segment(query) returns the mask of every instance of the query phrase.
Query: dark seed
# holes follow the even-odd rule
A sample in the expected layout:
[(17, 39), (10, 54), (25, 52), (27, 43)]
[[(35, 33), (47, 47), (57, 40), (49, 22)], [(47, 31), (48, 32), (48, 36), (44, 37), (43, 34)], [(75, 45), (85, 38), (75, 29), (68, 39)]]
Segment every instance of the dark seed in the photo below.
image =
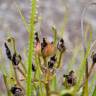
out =
[(38, 35), (37, 31), (35, 34), (35, 38), (36, 42), (39, 42), (40, 41)]
[(35, 66), (36, 65), (32, 64), (32, 71), (35, 72), (36, 70)]
[(6, 54), (9, 60), (13, 59), (12, 58), (11, 52), (7, 44), (5, 43), (4, 43), (6, 50)]
[(63, 77), (67, 77), (69, 76), (64, 74)]
[(73, 78), (70, 76), (68, 76), (67, 79), (68, 84), (71, 84), (72, 86), (73, 82)]
[(74, 70), (70, 71), (68, 75), (66, 75), (64, 74), (63, 76), (65, 79), (68, 85), (73, 86), (76, 84), (76, 77), (74, 75), (74, 71), (72, 71)]
[(15, 52), (13, 55), (12, 61), (14, 65), (18, 65), (20, 63), (21, 59), (22, 59), (20, 55), (17, 55)]
[(47, 45), (46, 39), (44, 38), (43, 37), (43, 42), (41, 44), (41, 50), (43, 50)]
[(69, 73), (70, 76), (75, 73), (74, 72), (72, 69)]
[(22, 93), (22, 89), (15, 86), (11, 88), (11, 93), (15, 96), (23, 96), (21, 95)]
[(48, 62), (48, 68), (53, 68), (54, 64), (55, 63)]
[(49, 62), (48, 63), (48, 68), (53, 68), (54, 65), (56, 61), (56, 56), (55, 55), (51, 57)]
[(51, 57), (50, 60), (56, 62), (56, 56), (55, 55)]
[(60, 52), (64, 52), (66, 48), (65, 49), (64, 42), (63, 38), (61, 38), (57, 45), (57, 48)]
[(95, 53), (92, 57), (93, 64), (95, 64), (96, 62), (96, 55)]

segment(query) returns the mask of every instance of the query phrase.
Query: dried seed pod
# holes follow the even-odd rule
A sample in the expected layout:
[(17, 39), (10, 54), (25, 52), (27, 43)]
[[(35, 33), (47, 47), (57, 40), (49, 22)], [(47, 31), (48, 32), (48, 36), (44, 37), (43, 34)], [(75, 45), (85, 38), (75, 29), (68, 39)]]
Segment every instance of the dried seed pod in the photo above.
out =
[(15, 96), (23, 96), (22, 89), (18, 87), (14, 86), (11, 88), (11, 93)]
[(65, 75), (64, 73), (63, 77), (65, 78), (65, 81), (69, 87), (74, 86), (76, 83), (76, 76), (73, 74), (75, 74), (73, 70), (71, 71), (70, 71), (68, 75)]
[(41, 50), (43, 57), (47, 57), (52, 55), (52, 53), (53, 55), (55, 51), (55, 47), (54, 44), (46, 41), (44, 37), (43, 39), (43, 42), (41, 44)]
[(36, 70), (35, 66), (36, 65), (32, 64), (32, 71), (35, 72)]
[(92, 56), (92, 61), (94, 65), (96, 62), (96, 53), (93, 53)]
[(40, 57), (41, 55), (41, 46), (40, 42), (39, 42), (35, 44), (35, 49), (36, 55), (37, 53)]
[(35, 40), (36, 42), (40, 42), (37, 31), (35, 34)]
[(56, 60), (56, 55), (55, 55), (51, 57), (49, 62), (48, 63), (48, 68), (53, 68), (54, 65), (57, 59)]
[(12, 60), (12, 57), (11, 52), (7, 44), (8, 43), (4, 43), (6, 50), (6, 54), (9, 60)]
[(41, 53), (41, 46), (40, 42), (37, 31), (35, 34), (35, 49), (36, 55), (37, 53), (40, 57)]
[(61, 52), (64, 52), (66, 48), (65, 47), (63, 38), (61, 38), (57, 45), (57, 49)]
[(20, 55), (17, 55), (15, 52), (13, 55), (12, 61), (14, 65), (18, 65), (20, 63), (21, 59), (22, 59)]
[(43, 42), (41, 44), (41, 52), (47, 45), (47, 43), (45, 38), (43, 38)]
[(64, 74), (63, 76), (64, 78), (68, 77), (68, 75)]

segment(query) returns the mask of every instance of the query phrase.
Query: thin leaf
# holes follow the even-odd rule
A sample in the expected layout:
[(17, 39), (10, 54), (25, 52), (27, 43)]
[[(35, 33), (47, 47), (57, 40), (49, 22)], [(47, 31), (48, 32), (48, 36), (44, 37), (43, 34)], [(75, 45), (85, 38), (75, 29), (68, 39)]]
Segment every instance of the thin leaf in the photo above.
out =
[(62, 27), (60, 31), (60, 35), (61, 37), (64, 36), (65, 29), (68, 21), (68, 15), (69, 15), (67, 6), (65, 6), (66, 10), (65, 14), (64, 15), (64, 25), (63, 23)]
[[(81, 47), (79, 46), (75, 48), (74, 47), (72, 59), (69, 61), (67, 70), (70, 70), (68, 72), (72, 69), (73, 63), (74, 65), (76, 61), (76, 57), (80, 54), (79, 52)], [(79, 53), (79, 54), (78, 55), (78, 53)]]
[(18, 3), (15, 1), (15, 4), (17, 8), (18, 12), (19, 13), (23, 23), (27, 31), (30, 32), (29, 27), (28, 29), (28, 25), (24, 16)]
[(55, 27), (56, 26), (52, 26), (52, 30), (54, 34), (54, 44), (56, 44), (57, 40), (57, 31)]

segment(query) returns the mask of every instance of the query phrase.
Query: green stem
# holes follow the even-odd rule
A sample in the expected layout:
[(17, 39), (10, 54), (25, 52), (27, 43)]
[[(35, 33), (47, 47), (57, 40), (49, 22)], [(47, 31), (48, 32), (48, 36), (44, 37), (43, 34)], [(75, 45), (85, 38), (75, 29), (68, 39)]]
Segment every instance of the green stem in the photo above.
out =
[(58, 69), (61, 65), (61, 63), (63, 52), (60, 52), (59, 59), (57, 67)]
[(57, 40), (57, 31), (55, 27), (56, 26), (52, 26), (52, 30), (54, 33), (54, 43), (56, 46)]
[(29, 38), (29, 45), (28, 58), (28, 67), (27, 80), (27, 87), (26, 92), (27, 96), (31, 96), (32, 94), (31, 95), (32, 91), (31, 88), (32, 74), (32, 59), (34, 51), (34, 42), (33, 44), (34, 40), (34, 36), (35, 26), (34, 21), (35, 21), (36, 7), (36, 0), (33, 0), (31, 1), (32, 3), (31, 15), (29, 16), (31, 16), (30, 20), (30, 24), (29, 29), (30, 27)]

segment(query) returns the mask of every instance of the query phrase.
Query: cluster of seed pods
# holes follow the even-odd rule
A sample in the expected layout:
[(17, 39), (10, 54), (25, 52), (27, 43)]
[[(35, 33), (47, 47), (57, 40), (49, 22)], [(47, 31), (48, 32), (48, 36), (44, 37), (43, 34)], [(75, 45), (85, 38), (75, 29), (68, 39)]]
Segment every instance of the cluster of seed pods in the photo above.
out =
[[(57, 41), (57, 43), (47, 41), (46, 37), (45, 39), (44, 37), (41, 41), (38, 34), (37, 31), (34, 35), (34, 49), (35, 55), (39, 57), (38, 60), (39, 58), (39, 64), (40, 62), (39, 66), (42, 72), (42, 76), (41, 81), (47, 86), (46, 93), (47, 95), (45, 96), (51, 96), (50, 93), (50, 88), (49, 90), (50, 83), (54, 76), (55, 74), (56, 76), (56, 69), (58, 69), (60, 67), (62, 54), (66, 51), (66, 48), (64, 43), (64, 39), (62, 37), (61, 39)], [(22, 62), (22, 58), (20, 54), (18, 54), (17, 50), (16, 52), (16, 48), (13, 49), (15, 49), (13, 53), (13, 55), (9, 47), (8, 46), (8, 42), (5, 42), (4, 44), (6, 52), (7, 57), (12, 63), (15, 75), (16, 76), (12, 78), (15, 78), (16, 82), (17, 83), (13, 85), (15, 86), (12, 86), (11, 90), (10, 90), (13, 95), (16, 96), (26, 96), (24, 95), (25, 93), (25, 89), (20, 82), (19, 78), (18, 80), (18, 75), (17, 71), (19, 71), (23, 76), (25, 81), (27, 77), (27, 75), (26, 77), (27, 72), (26, 68)], [(68, 74), (64, 74), (62, 77), (64, 78), (64, 81), (61, 83), (67, 88), (69, 88), (75, 86), (77, 82), (77, 78), (74, 71), (72, 69)], [(93, 64), (92, 65), (92, 69), (91, 67), (89, 71), (89, 75), (90, 75), (95, 63), (96, 63), (96, 54), (93, 54), (92, 56), (92, 60)], [(33, 60), (32, 65), (32, 72), (34, 73), (38, 70), (36, 65)], [(41, 80), (35, 80), (35, 77), (32, 81), (32, 83), (40, 81)], [(8, 40), (6, 41), (15, 41), (13, 37), (12, 40)], [(22, 68), (19, 67), (19, 64), (23, 65), (22, 66)], [(57, 57), (58, 52), (60, 53), (59, 57)], [(14, 44), (16, 43), (13, 43), (13, 46), (15, 46)], [(23, 67), (23, 71), (22, 69)]]

